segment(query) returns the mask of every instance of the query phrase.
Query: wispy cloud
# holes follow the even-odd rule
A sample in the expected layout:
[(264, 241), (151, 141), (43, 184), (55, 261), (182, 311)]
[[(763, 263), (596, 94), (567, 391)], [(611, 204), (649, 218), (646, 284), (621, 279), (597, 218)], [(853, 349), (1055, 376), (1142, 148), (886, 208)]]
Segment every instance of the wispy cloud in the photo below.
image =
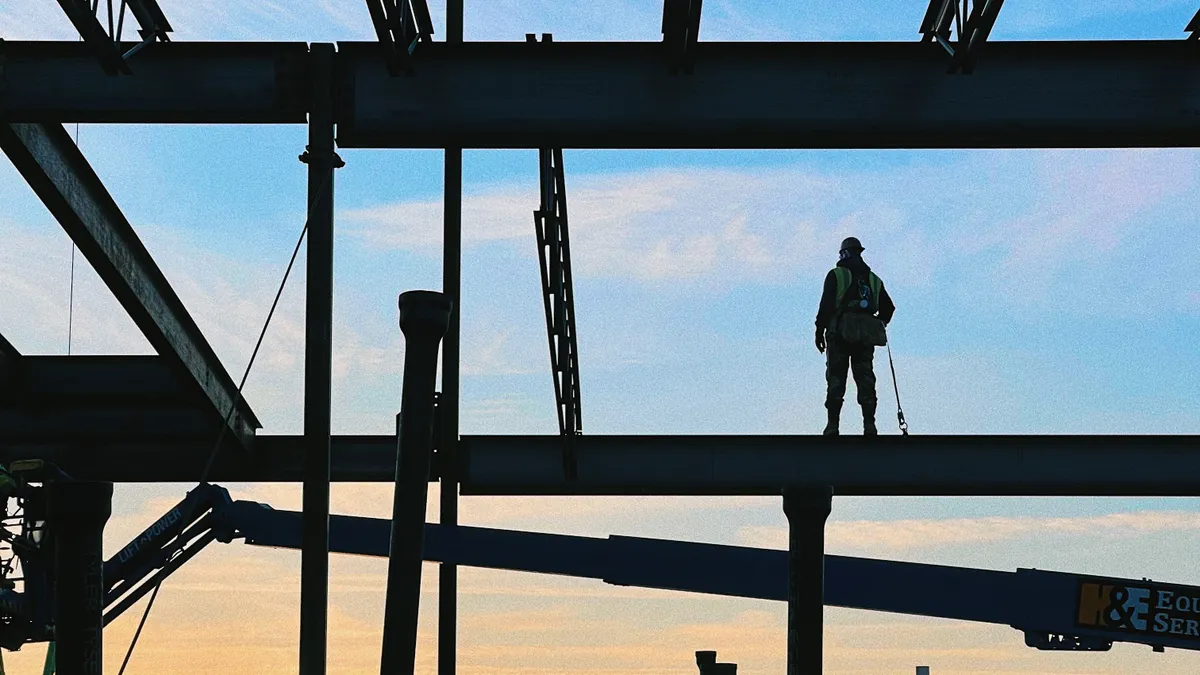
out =
[(514, 362), (512, 352), (514, 345), (513, 334), (508, 330), (498, 330), (482, 334), (473, 332), (464, 347), (461, 359), (461, 373), (467, 376), (490, 375), (515, 375), (535, 372), (529, 366)]
[[(48, 228), (22, 226), (0, 216), (0, 230), (7, 244), (0, 249), (0, 277), (8, 290), (0, 301), (0, 317), (6, 337), (23, 353), (67, 353), (69, 332), (74, 353), (120, 353), (141, 354), (152, 353), (150, 347), (81, 254), (76, 255), (74, 277), (75, 302), (72, 307), (71, 243), (65, 233)], [(73, 330), (69, 325), (68, 317), (73, 313)]]
[[(0, 323), (7, 338), (26, 354), (66, 354), (69, 322), (73, 354), (152, 354), (151, 347), (81, 254), (76, 254), (72, 293), (70, 240), (53, 226), (22, 224), (0, 218), (0, 232), (8, 244), (0, 249), (0, 277), (8, 291), (0, 300)], [(233, 379), (240, 382), (286, 265), (285, 252), (248, 252), (247, 258), (218, 253), (191, 233), (173, 228), (135, 223), (136, 230)], [(335, 385), (335, 416), (362, 413), (365, 397), (400, 387), (405, 342), (387, 314), (379, 313), (366, 322), (357, 317), (353, 306), (360, 288), (341, 290), (335, 310), (333, 369)], [(300, 256), (256, 360), (245, 393), (270, 433), (298, 430), (303, 389), (305, 280)], [(510, 318), (496, 330), (477, 326), (472, 318), (464, 339), (464, 375), (469, 376), (530, 373), (528, 341), (509, 338), (515, 327)], [(384, 419), (394, 415), (398, 401), (378, 401), (387, 408), (376, 412)]]
[[(1032, 536), (1053, 536), (1059, 539), (1084, 536), (1090, 539), (1129, 539), (1155, 533), (1172, 532), (1200, 533), (1200, 513), (1185, 511), (1145, 511), (1128, 513), (1115, 513), (1089, 517), (1057, 518), (1031, 517), (994, 517), (927, 520), (880, 520), (830, 521), (825, 538), (830, 552), (879, 551), (890, 552), (937, 549), (941, 547), (1009, 541)], [(738, 536), (742, 543), (751, 546), (782, 549), (787, 547), (787, 528), (754, 526), (741, 529)]]
[[(1192, 220), (1183, 204), (1197, 182), (1197, 155), (1187, 151), (1090, 152), (966, 152), (914, 165), (872, 169), (830, 168), (805, 159), (783, 168), (666, 170), (567, 176), (576, 277), (728, 288), (740, 283), (786, 284), (794, 278), (820, 278), (830, 264), (830, 253), (840, 238), (853, 233), (867, 242), (871, 262), (879, 266), (892, 289), (925, 290), (938, 283), (975, 288), (975, 298), (946, 297), (947, 302), (969, 302), (977, 312), (981, 298), (990, 304), (1042, 311), (1143, 313), (1167, 307), (1159, 292), (1170, 288), (1165, 276), (1153, 277), (1125, 265), (1131, 256), (1161, 252), (1155, 241), (1189, 241)], [(501, 244), (528, 260), (534, 257), (531, 213), (538, 203), (531, 185), (478, 185), (465, 200), (464, 241), (469, 248)], [(357, 237), (369, 245), (435, 254), (440, 237), (440, 202), (387, 203), (347, 212)], [(1070, 274), (1092, 278), (1088, 293), (1067, 295), (1043, 292)]]
[(7, 0), (5, 4), (0, 5), (0, 38), (15, 40), (46, 39), (78, 39), (78, 34), (59, 5), (55, 3), (46, 3), (35, 0)]
[[(606, 536), (608, 531), (595, 532), (596, 526), (607, 527), (615, 523), (624, 533), (637, 533), (629, 526), (636, 524), (638, 515), (647, 513), (676, 514), (704, 512), (726, 512), (777, 506), (771, 498), (715, 497), (542, 497), (532, 498), (472, 496), (461, 500), (459, 512), (461, 524), (503, 528)], [(386, 483), (339, 483), (332, 486), (330, 512), (380, 518), (391, 518), (392, 486)], [(230, 485), (234, 498), (268, 503), (278, 509), (300, 510), (302, 503), (301, 485), (272, 483)], [(439, 501), (436, 484), (431, 486), (427, 510), (429, 521), (437, 521)]]
[[(819, 242), (816, 222), (825, 221), (821, 237), (840, 235), (858, 222), (877, 222), (877, 218), (857, 217), (853, 211), (834, 219), (813, 217), (823, 209), (813, 200), (828, 199), (837, 190), (833, 178), (800, 170), (774, 171), (691, 170), (687, 171), (660, 170), (631, 174), (573, 176), (568, 183), (574, 266), (580, 275), (654, 280), (703, 277), (758, 278), (794, 272), (798, 265), (814, 265), (828, 257), (811, 245)], [(533, 239), (532, 212), (538, 202), (533, 187), (501, 185), (484, 188), (464, 200), (464, 246), (475, 246), (491, 242), (513, 242), (532, 258), (534, 246), (522, 246)], [(356, 234), (372, 245), (432, 252), (440, 239), (440, 205), (432, 201), (382, 205), (346, 212), (345, 219), (359, 224)]]

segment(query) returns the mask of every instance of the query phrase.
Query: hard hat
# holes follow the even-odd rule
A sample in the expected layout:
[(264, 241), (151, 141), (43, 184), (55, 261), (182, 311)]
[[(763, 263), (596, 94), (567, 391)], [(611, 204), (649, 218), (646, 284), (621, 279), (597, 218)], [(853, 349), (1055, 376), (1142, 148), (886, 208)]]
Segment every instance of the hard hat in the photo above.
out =
[(842, 241), (840, 250), (861, 251), (865, 250), (858, 239), (854, 237), (848, 237)]

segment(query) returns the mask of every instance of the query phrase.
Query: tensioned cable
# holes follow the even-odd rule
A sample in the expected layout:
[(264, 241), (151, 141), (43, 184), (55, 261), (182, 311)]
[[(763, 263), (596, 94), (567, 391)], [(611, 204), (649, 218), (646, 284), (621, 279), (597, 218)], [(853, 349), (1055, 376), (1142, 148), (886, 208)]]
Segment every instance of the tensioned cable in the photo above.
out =
[[(205, 485), (219, 451), (230, 421), (242, 398), (242, 392), (257, 356), (308, 229), (313, 209), (322, 197), (324, 189), (332, 175), (333, 166), (331, 166), (327, 177), (321, 183), (309, 207), (305, 222), (286, 269), (253, 351), (245, 369), (234, 400), (221, 425), (216, 442), (207, 459), (199, 484)], [(161, 578), (155, 585), (117, 675), (123, 675), (138, 641), (162, 583)], [(187, 518), (182, 518), (177, 522), (181, 531), (192, 518), (192, 514)], [(182, 532), (178, 532), (172, 542), (177, 540)]]

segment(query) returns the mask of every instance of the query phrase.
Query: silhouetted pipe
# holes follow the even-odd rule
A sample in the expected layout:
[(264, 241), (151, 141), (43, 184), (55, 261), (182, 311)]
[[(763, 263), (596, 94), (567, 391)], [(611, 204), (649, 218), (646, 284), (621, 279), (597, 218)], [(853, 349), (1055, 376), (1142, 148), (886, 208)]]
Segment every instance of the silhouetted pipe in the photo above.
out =
[(381, 660), (381, 675), (412, 675), (415, 667), (418, 618), (428, 484), (432, 456), (433, 414), (439, 344), (447, 330), (452, 303), (444, 294), (428, 291), (408, 291), (399, 297), (399, 323), (406, 340), (401, 410), (397, 418), (398, 446)]
[(54, 481), (47, 484), (48, 527), (54, 531), (54, 567), (55, 587), (54, 612), (57, 674), (62, 675), (102, 675), (102, 644), (104, 593), (103, 572), (103, 535), (105, 525), (111, 514), (113, 483), (94, 481)]
[(802, 489), (788, 488), (783, 491), (784, 510), (789, 522), (787, 675), (821, 675), (822, 668), (824, 557), (824, 527), (831, 510), (833, 488)]

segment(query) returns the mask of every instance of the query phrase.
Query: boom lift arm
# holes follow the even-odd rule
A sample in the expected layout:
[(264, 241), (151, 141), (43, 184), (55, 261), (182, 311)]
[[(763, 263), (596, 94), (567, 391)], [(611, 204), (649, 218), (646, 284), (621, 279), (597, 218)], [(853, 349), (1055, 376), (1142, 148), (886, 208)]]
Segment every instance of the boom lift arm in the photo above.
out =
[[(54, 466), (40, 462), (15, 462), (9, 472), (0, 468), (0, 497), (5, 509), (0, 541), (5, 550), (0, 551), (0, 646), (15, 651), (24, 643), (54, 640), (53, 612), (55, 588), (53, 573), (54, 524), (47, 521), (43, 489), (34, 484), (54, 480), (70, 480)], [(217, 485), (203, 484), (192, 490), (163, 516), (103, 564), (104, 596), (104, 624), (108, 624), (152, 589), (156, 584), (193, 557), (211, 541), (231, 542), (235, 535), (225, 510), (233, 503), (227, 490)]]
[[(831, 555), (825, 555), (825, 604), (832, 606), (1005, 625), (1023, 632), (1026, 645), (1040, 650), (1107, 651), (1117, 641), (1194, 650), (1200, 649), (1200, 588), (1027, 569), (1007, 572)], [(780, 601), (787, 600), (787, 551), (618, 536), (595, 538), (459, 526), (449, 527), (428, 523), (425, 532), (425, 560), (466, 566), (598, 579), (616, 585)], [(234, 502), (228, 510), (246, 544), (293, 549), (300, 548), (300, 514), (249, 502)], [(389, 520), (331, 515), (329, 551), (383, 557), (388, 556)]]
[[(1200, 650), (1200, 588), (1121, 579), (1108, 579), (1029, 569), (1006, 572), (827, 555), (825, 601), (833, 606), (1007, 625), (1023, 632), (1027, 646), (1045, 650), (1106, 651), (1117, 641)], [(426, 524), (425, 560), (465, 566), (591, 578), (617, 585), (783, 601), (787, 595), (787, 555), (785, 551), (618, 536), (597, 538)], [(200, 485), (104, 564), (106, 626), (212, 541), (229, 542), (239, 538), (254, 546), (300, 549), (301, 514), (249, 501), (234, 501), (223, 487)], [(47, 553), (53, 546), (53, 524), (46, 526), (38, 489), (19, 479), (16, 483), (21, 509), (22, 531), (3, 530), (0, 541), (8, 543), (22, 570), (18, 576), (12, 564), (0, 565), (0, 646), (16, 651), (23, 643), (53, 640), (52, 613), (54, 583)], [(387, 557), (391, 522), (383, 519), (333, 515), (330, 524), (330, 552)]]

